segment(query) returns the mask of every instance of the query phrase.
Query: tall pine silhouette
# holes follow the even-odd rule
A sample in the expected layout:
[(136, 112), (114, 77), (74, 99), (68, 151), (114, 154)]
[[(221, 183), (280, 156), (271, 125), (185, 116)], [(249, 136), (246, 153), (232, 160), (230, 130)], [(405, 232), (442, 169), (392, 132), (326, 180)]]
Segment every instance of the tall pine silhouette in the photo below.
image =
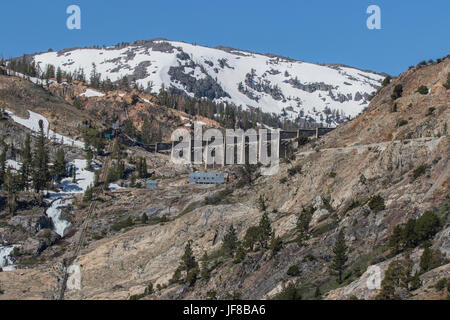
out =
[(331, 268), (334, 274), (337, 274), (338, 278), (338, 283), (342, 283), (342, 276), (344, 271), (346, 267), (346, 263), (348, 259), (347, 252), (348, 249), (346, 245), (343, 231), (341, 230), (339, 233), (333, 249), (334, 256), (332, 261)]
[(43, 125), (43, 121), (39, 119), (39, 133), (37, 138), (37, 142), (35, 147), (35, 151), (33, 164), (34, 170), (33, 177), (33, 181), (35, 192), (38, 193), (43, 190), (46, 189), (47, 185), (50, 180), (50, 176), (48, 166), (48, 153), (45, 141), (46, 142)]
[(32, 171), (32, 162), (31, 143), (31, 139), (30, 134), (27, 134), (21, 151), (22, 160), (21, 175), (21, 184), (23, 189), (28, 190), (29, 186), (30, 178)]

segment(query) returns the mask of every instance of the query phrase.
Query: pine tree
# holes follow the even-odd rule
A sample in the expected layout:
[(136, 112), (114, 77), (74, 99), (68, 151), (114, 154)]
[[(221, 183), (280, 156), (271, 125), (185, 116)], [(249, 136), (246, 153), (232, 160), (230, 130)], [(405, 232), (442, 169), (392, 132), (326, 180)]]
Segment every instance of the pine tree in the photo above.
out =
[(94, 174), (94, 187), (98, 187), (100, 183), (99, 178), (100, 180), (99, 174), (99, 170), (96, 170)]
[(59, 183), (63, 177), (67, 175), (66, 165), (65, 154), (64, 150), (61, 148), (57, 150), (55, 158), (54, 168), (54, 174), (56, 177), (56, 182)]
[(245, 259), (247, 253), (243, 245), (241, 244), (238, 248), (236, 252), (235, 257), (233, 261), (235, 264), (239, 263)]
[(92, 201), (93, 195), (93, 191), (92, 186), (89, 186), (86, 190), (84, 194), (83, 201), (83, 202), (88, 203), (91, 201)]
[(62, 81), (62, 71), (60, 67), (58, 67), (57, 70), (56, 75), (56, 79), (58, 83), (61, 83)]
[(144, 212), (141, 218), (141, 223), (143, 224), (147, 224), (148, 222), (148, 217), (146, 213)]
[(248, 228), (244, 237), (243, 245), (247, 248), (252, 251), (254, 250), (254, 246), (256, 243), (260, 238), (260, 228), (257, 226), (252, 226)]
[(72, 167), (72, 182), (75, 183), (77, 182), (76, 175), (76, 168), (73, 164)]
[(390, 84), (391, 80), (392, 80), (391, 76), (388, 75), (383, 81), (382, 84), (383, 87), (388, 86), (386, 85)]
[(39, 119), (39, 132), (35, 149), (34, 161), (34, 165), (33, 180), (35, 192), (38, 193), (46, 188), (48, 183), (50, 180), (50, 176), (48, 168), (48, 153), (46, 145), (43, 125), (43, 121)]
[(130, 90), (128, 78), (125, 75), (120, 81), (120, 82), (119, 86), (121, 90), (128, 91)]
[(402, 234), (402, 227), (399, 225), (398, 225), (394, 227), (393, 233), (389, 239), (388, 245), (392, 248), (393, 254), (396, 254), (402, 250), (402, 239), (403, 241)]
[(202, 279), (207, 280), (210, 278), (210, 272), (208, 264), (208, 260), (209, 260), (207, 253), (205, 252), (201, 259), (201, 272), (200, 274)]
[(125, 176), (125, 165), (123, 161), (120, 161), (118, 164), (117, 168), (117, 172), (116, 177), (119, 179), (123, 179)]
[(276, 253), (282, 249), (283, 247), (283, 243), (282, 239), (278, 236), (274, 236), (276, 235), (273, 233), (272, 234), (270, 244), (269, 249), (270, 247), (271, 253), (271, 257), (274, 257)]
[(16, 193), (17, 191), (17, 181), (15, 176), (10, 167), (9, 166), (5, 175), (5, 189), (8, 195), (7, 198), (9, 213), (9, 214), (13, 216), (17, 207)]
[(404, 227), (402, 231), (402, 241), (404, 242), (404, 246), (407, 248), (413, 248), (417, 245), (418, 241), (416, 233), (417, 226), (416, 225), (416, 219), (409, 219)]
[(197, 279), (198, 273), (199, 273), (199, 269), (198, 264), (193, 254), (192, 247), (192, 240), (189, 240), (185, 247), (185, 251), (183, 256), (182, 256), (180, 265), (178, 269), (180, 270), (184, 270), (186, 271), (186, 275), (185, 282), (189, 284), (189, 287), (193, 285)]
[(332, 263), (330, 267), (334, 273), (338, 274), (338, 283), (342, 283), (342, 276), (344, 271), (346, 267), (346, 263), (348, 259), (347, 252), (348, 249), (346, 245), (343, 231), (341, 230), (338, 235), (337, 239), (333, 248), (334, 257), (333, 258)]
[(297, 224), (297, 229), (299, 233), (298, 237), (297, 238), (297, 242), (299, 246), (303, 246), (305, 243), (309, 238), (309, 225), (312, 218), (312, 213), (313, 215), (314, 207), (313, 209), (312, 207), (307, 210), (304, 208), (298, 219)]
[(146, 160), (144, 157), (139, 157), (136, 163), (136, 170), (139, 178), (144, 178), (148, 177), (148, 172)]
[(142, 161), (142, 178), (146, 178), (148, 175), (147, 163), (145, 158), (143, 156)]
[(403, 86), (400, 84), (399, 84), (394, 87), (393, 94), (391, 96), (392, 99), (395, 100), (401, 97), (403, 92)]
[(428, 247), (426, 248), (425, 248), (422, 254), (420, 261), (420, 265), (421, 271), (422, 273), (426, 272), (431, 269), (432, 260), (433, 258), (433, 254), (432, 250)]
[(263, 195), (260, 195), (259, 199), (258, 197), (258, 206), (259, 210), (264, 211), (262, 212), (266, 211), (267, 208), (266, 201)]
[(414, 275), (415, 276), (412, 276), (409, 282), (409, 291), (412, 291), (417, 289), (421, 287), (422, 283), (422, 282), (420, 279), (420, 275), (418, 271), (416, 271)]
[(263, 248), (267, 248), (267, 243), (270, 238), (271, 238), (272, 234), (272, 230), (270, 220), (268, 216), (267, 212), (264, 212), (259, 223), (259, 240), (260, 244)]
[(420, 261), (420, 269), (421, 273), (424, 273), (435, 268), (440, 266), (443, 262), (443, 256), (440, 250), (438, 249), (432, 249), (428, 247), (426, 247), (423, 252)]
[(87, 169), (88, 171), (92, 171), (93, 169), (92, 164), (93, 154), (91, 149), (89, 147), (88, 150), (86, 152)]
[(396, 260), (391, 262), (385, 272), (385, 276), (381, 283), (381, 289), (379, 293), (376, 297), (376, 299), (381, 300), (393, 300), (398, 298), (397, 290), (402, 288), (404, 289), (408, 289), (408, 283), (411, 279), (410, 275), (411, 273), (412, 265), (408, 256), (404, 259)]
[(6, 153), (4, 150), (0, 155), (0, 186), (4, 184), (5, 183), (6, 167)]
[(101, 75), (96, 71), (96, 67), (95, 63), (92, 63), (92, 69), (90, 77), (90, 86), (97, 89), (100, 87), (100, 81)]
[(21, 182), (23, 189), (28, 190), (29, 184), (29, 178), (31, 174), (32, 170), (32, 163), (33, 163), (31, 151), (31, 139), (30, 134), (27, 134), (21, 151), (22, 162), (21, 173)]
[(188, 272), (192, 269), (197, 268), (197, 263), (192, 250), (192, 245), (193, 241), (189, 240), (186, 245), (185, 247), (185, 251), (181, 259), (181, 263), (180, 265), (181, 269), (186, 271)]
[(238, 245), (238, 241), (235, 229), (234, 228), (232, 224), (229, 228), (228, 232), (225, 234), (223, 242), (222, 247), (223, 252), (228, 256), (233, 256), (236, 249), (237, 249)]

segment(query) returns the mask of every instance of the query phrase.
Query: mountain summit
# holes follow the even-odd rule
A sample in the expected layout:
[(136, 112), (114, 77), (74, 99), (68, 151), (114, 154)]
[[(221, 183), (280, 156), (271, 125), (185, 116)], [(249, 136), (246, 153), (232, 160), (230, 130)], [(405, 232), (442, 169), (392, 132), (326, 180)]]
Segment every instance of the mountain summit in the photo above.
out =
[(50, 64), (67, 72), (83, 72), (86, 76), (96, 72), (102, 78), (117, 82), (125, 77), (150, 92), (157, 92), (162, 88), (183, 92), (192, 97), (207, 98), (220, 102), (228, 102), (244, 108), (259, 108), (263, 111), (282, 115), (292, 119), (302, 118), (306, 120), (334, 124), (341, 122), (344, 117), (358, 115), (368, 104), (371, 94), (380, 87), (384, 75), (340, 65), (323, 65), (308, 63), (269, 54), (261, 54), (225, 47), (210, 48), (186, 43), (158, 39), (131, 43), (124, 43), (109, 47), (76, 48), (33, 55), (34, 61), (43, 72)]

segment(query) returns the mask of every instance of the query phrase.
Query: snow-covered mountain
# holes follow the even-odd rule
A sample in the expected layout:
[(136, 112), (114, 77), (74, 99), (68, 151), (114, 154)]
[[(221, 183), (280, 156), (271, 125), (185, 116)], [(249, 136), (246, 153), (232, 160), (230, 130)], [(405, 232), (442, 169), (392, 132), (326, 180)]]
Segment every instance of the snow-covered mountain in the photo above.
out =
[(185, 43), (158, 39), (100, 48), (68, 49), (57, 52), (51, 52), (34, 55), (34, 60), (43, 71), (49, 63), (67, 72), (74, 72), (82, 68), (88, 79), (95, 63), (96, 71), (101, 74), (102, 79), (108, 78), (113, 81), (118, 81), (125, 76), (154, 92), (158, 92), (162, 86), (166, 88), (173, 87), (185, 92), (190, 96), (211, 98), (217, 101), (228, 101), (238, 106), (259, 108), (263, 111), (286, 115), (292, 118), (309, 117), (317, 121), (324, 119), (332, 111), (340, 116), (354, 116), (367, 106), (370, 94), (378, 89), (384, 77), (383, 75), (346, 66), (313, 64), (272, 55), (265, 55), (224, 47), (211, 48)]

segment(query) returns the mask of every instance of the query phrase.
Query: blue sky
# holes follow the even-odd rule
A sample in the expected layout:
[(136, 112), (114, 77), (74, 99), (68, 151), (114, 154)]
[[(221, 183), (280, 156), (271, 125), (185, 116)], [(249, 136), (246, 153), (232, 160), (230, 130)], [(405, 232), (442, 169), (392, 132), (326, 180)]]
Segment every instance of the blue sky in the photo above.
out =
[[(210, 46), (222, 45), (264, 53), (268, 52), (310, 62), (331, 63), (340, 63), (395, 75), (425, 59), (442, 57), (450, 53), (450, 0), (409, 1), (393, 0), (345, 0), (341, 1), (331, 0), (312, 1), (302, 0), (282, 0), (278, 1), (254, 0), (193, 0), (189, 1), (161, 0), (129, 0), (125, 1), (109, 0), (16, 0), (12, 1), (2, 1), (0, 25), (0, 53), (7, 58), (29, 53), (80, 46), (99, 45), (161, 37), (173, 40), (178, 40)], [(66, 8), (73, 4), (80, 5), (82, 12), (82, 30), (68, 30), (66, 26)], [(366, 9), (373, 3), (381, 8), (382, 30), (368, 30), (366, 26)]]

